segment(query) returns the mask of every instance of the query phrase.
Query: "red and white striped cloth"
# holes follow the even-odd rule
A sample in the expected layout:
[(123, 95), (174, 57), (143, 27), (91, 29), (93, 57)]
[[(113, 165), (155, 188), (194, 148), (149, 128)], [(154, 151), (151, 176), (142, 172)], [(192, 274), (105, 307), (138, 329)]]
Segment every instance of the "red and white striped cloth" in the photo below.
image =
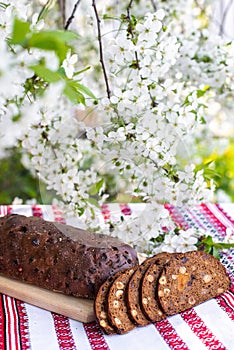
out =
[[(184, 350), (210, 350), (221, 349), (234, 350), (234, 248), (223, 252), (222, 261), (230, 273), (232, 284), (231, 290), (214, 299), (208, 301), (178, 315), (171, 316), (160, 322), (144, 327), (139, 327), (124, 335), (107, 336), (102, 333), (96, 322), (84, 324), (60, 315), (38, 308), (0, 293), (0, 350), (95, 350), (99, 349), (114, 350), (140, 350), (144, 349), (151, 350), (177, 349)], [(234, 230), (234, 204), (210, 205), (201, 205), (191, 208), (176, 208), (172, 206), (166, 206), (172, 217), (177, 223), (186, 227), (202, 227), (215, 238), (221, 239), (225, 236), (226, 228), (229, 227)], [(12, 213), (40, 216), (48, 220), (57, 221), (65, 223), (65, 219), (60, 211), (52, 206), (0, 206), (0, 216)], [(133, 215), (142, 210), (147, 210), (144, 204), (126, 204), (120, 205), (104, 205), (102, 212), (104, 220), (114, 219), (119, 215)], [(66, 222), (74, 224), (76, 220), (74, 219)]]

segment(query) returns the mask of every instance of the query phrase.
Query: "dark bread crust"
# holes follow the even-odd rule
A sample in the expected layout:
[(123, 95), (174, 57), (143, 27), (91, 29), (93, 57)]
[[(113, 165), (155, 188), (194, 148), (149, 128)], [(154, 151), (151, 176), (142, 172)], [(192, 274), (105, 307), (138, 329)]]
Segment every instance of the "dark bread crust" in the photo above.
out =
[(157, 292), (159, 302), (166, 315), (171, 315), (179, 313), (201, 303), (219, 295), (230, 288), (230, 280), (227, 275), (225, 267), (213, 256), (204, 252), (198, 251), (193, 251), (173, 256), (165, 265), (158, 282)]
[(109, 276), (138, 264), (137, 254), (133, 248), (116, 238), (83, 230), (66, 225), (46, 221), (39, 217), (28, 217), (21, 215), (13, 214), (0, 218), (0, 273), (6, 276), (49, 289), (62, 292), (69, 295), (87, 298), (94, 299), (97, 292), (100, 286)]

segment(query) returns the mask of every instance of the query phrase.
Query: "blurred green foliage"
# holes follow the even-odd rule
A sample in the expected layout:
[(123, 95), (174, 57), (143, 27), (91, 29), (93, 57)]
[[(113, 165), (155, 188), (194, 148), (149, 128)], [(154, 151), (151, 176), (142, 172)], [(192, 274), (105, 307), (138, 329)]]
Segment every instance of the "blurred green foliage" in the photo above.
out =
[(12, 149), (8, 151), (8, 156), (0, 160), (0, 204), (11, 204), (14, 198), (17, 197), (21, 198), (25, 200), (32, 198), (39, 198), (39, 189), (38, 182), (25, 167), (21, 164), (21, 156), (17, 149)]
[(35, 199), (39, 203), (46, 204), (50, 204), (52, 200), (52, 195), (48, 192), (47, 192), (44, 184), (31, 174), (31, 172), (24, 167), (21, 161), (21, 154), (17, 148), (9, 149), (7, 157), (0, 159), (0, 204), (11, 204), (16, 197), (21, 198), (25, 204), (26, 200)]
[(234, 140), (230, 140), (230, 142), (229, 146), (226, 150), (222, 155), (213, 155), (214, 163), (214, 168), (218, 176), (216, 176), (215, 180), (217, 191), (222, 190), (225, 194), (229, 196), (231, 201), (234, 202)]

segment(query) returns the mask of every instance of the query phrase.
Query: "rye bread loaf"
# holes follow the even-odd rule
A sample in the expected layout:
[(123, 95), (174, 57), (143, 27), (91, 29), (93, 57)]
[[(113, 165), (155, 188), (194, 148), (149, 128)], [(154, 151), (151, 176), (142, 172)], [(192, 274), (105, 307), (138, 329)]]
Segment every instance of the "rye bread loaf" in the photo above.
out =
[(52, 290), (75, 296), (93, 299), (102, 283), (110, 276), (121, 270), (125, 270), (138, 264), (137, 254), (133, 248), (116, 238), (83, 230), (59, 223), (49, 222), (39, 217), (28, 217), (21, 215), (13, 214), (0, 218), (0, 273), (6, 276)]
[(230, 280), (226, 273), (226, 269), (216, 258), (209, 254), (199, 251), (191, 251), (186, 253), (172, 256), (169, 261), (165, 265), (158, 281), (157, 290), (158, 299), (161, 306), (166, 315), (171, 315), (176, 314), (217, 296), (230, 288)]

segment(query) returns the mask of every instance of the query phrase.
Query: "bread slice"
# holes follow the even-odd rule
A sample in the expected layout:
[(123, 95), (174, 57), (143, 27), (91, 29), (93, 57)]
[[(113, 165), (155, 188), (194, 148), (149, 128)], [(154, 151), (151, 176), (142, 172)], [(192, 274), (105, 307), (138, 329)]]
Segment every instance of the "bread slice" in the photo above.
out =
[(167, 253), (161, 253), (155, 256), (154, 261), (148, 268), (142, 278), (141, 289), (141, 296), (140, 301), (142, 310), (148, 319), (152, 322), (160, 321), (166, 317), (166, 316), (161, 307), (158, 301), (157, 296), (157, 285), (160, 274), (164, 266), (169, 260), (173, 254)]
[(103, 332), (107, 334), (115, 334), (116, 332), (115, 328), (114, 328), (110, 322), (108, 317), (107, 300), (109, 290), (111, 285), (115, 279), (120, 273), (119, 271), (118, 273), (113, 276), (110, 276), (100, 287), (96, 296), (94, 303), (94, 312), (98, 323)]
[(108, 317), (111, 323), (116, 330), (117, 333), (122, 334), (127, 332), (135, 328), (135, 325), (130, 318), (127, 306), (125, 297), (128, 284), (130, 278), (135, 271), (137, 267), (131, 268), (126, 270), (119, 275), (113, 282), (110, 287), (108, 294), (107, 305), (108, 313)]
[(138, 325), (142, 326), (146, 325), (150, 323), (150, 320), (146, 317), (141, 308), (140, 297), (140, 293), (141, 281), (144, 274), (148, 267), (154, 262), (155, 258), (155, 256), (147, 259), (139, 266), (131, 277), (127, 288), (126, 297), (129, 313), (134, 323)]
[(186, 253), (173, 256), (171, 258), (165, 265), (158, 281), (157, 290), (157, 294), (160, 305), (166, 315), (171, 315), (179, 313), (203, 302), (219, 295), (230, 288), (230, 280), (227, 275), (225, 267), (213, 256), (204, 252), (198, 251), (191, 251)]

